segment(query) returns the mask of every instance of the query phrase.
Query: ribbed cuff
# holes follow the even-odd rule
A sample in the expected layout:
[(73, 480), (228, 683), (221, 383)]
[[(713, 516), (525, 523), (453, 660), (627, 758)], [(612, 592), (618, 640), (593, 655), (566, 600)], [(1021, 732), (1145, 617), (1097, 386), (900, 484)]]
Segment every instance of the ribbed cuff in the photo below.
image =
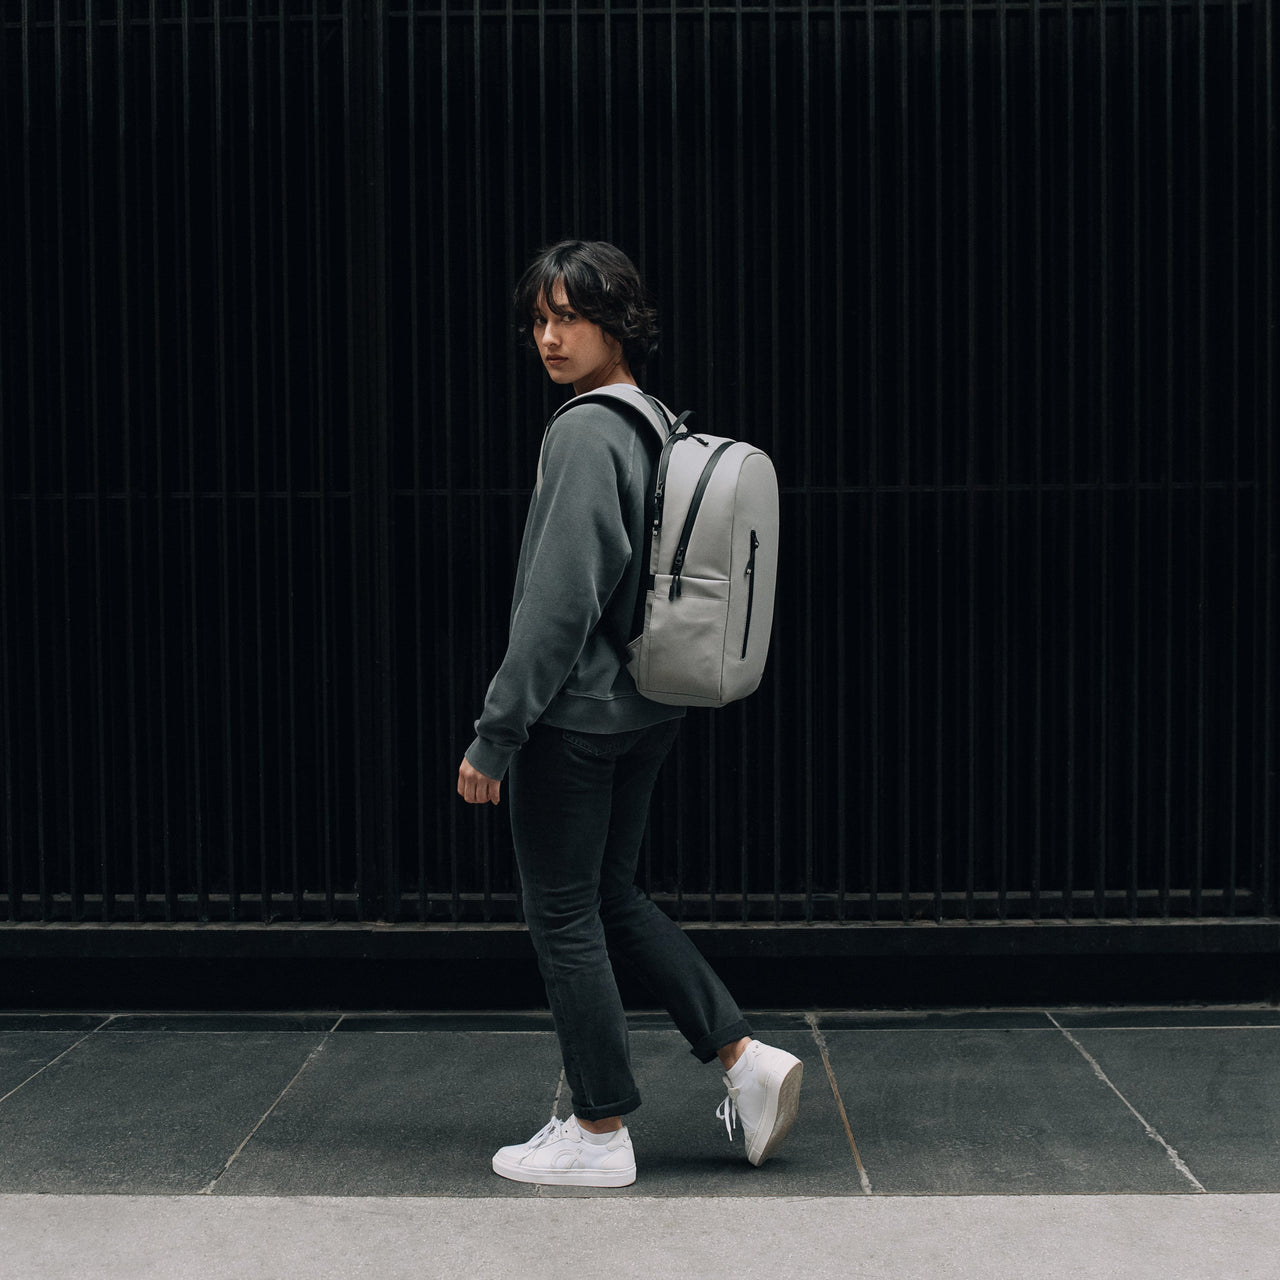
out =
[(499, 781), (505, 776), (515, 752), (500, 747), (478, 736), (464, 753), (465, 757), (474, 768), (488, 777)]

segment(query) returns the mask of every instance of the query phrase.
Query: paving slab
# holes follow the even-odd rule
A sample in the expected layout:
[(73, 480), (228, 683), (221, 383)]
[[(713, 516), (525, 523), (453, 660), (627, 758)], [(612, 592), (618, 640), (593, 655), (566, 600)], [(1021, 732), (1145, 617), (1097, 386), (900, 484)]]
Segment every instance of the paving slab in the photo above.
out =
[(85, 1032), (34, 1031), (30, 1032), (0, 1030), (0, 1100), (41, 1072), (84, 1037)]
[(180, 1035), (137, 1031), (131, 1034), (94, 1033), (0, 1103), (0, 1192), (196, 1193), (214, 1179), (315, 1048), (317, 1037), (294, 1033), (195, 1033)]
[(833, 1069), (874, 1194), (895, 1195), (1174, 1193), (1195, 1191), (1110, 1088), (1106, 1087), (1060, 1031), (825, 1031)]
[(500, 1146), (527, 1138), (546, 1123), (555, 1101), (562, 1066), (553, 1033), (373, 1030), (366, 1025), (367, 1034), (337, 1032), (331, 1035), (217, 1184), (218, 1195), (519, 1196), (534, 1189), (499, 1178), (491, 1170), (491, 1155)]
[(1078, 1030), (1072, 1033), (1113, 1085), (1174, 1150), (1208, 1192), (1280, 1192), (1280, 1026), (1258, 1026), (1244, 1029)]

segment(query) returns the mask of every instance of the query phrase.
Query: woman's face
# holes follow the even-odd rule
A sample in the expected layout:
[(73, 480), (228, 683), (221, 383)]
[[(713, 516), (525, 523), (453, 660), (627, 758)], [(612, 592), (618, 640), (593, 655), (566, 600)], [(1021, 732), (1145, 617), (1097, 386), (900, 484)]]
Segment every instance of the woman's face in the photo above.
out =
[(532, 320), (532, 334), (541, 358), (552, 381), (561, 385), (572, 384), (576, 394), (581, 394), (612, 382), (630, 380), (630, 372), (622, 352), (621, 344), (598, 325), (575, 314), (570, 310), (564, 284), (558, 280), (553, 288), (552, 299), (557, 310), (547, 305), (545, 293), (539, 295)]

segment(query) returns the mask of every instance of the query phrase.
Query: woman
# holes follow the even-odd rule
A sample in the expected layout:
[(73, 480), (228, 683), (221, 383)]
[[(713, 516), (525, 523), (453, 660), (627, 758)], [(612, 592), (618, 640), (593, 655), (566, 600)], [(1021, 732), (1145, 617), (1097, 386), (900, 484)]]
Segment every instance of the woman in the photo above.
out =
[[(627, 633), (641, 573), (645, 502), (654, 460), (638, 425), (623, 406), (587, 401), (562, 412), (547, 433), (517, 569), (508, 648), (460, 766), (457, 791), (469, 804), (498, 803), (509, 770), (510, 818), (528, 925), (545, 983), (573, 1102), (573, 1116), (551, 1122), (525, 1143), (501, 1148), (493, 1158), (494, 1172), (517, 1181), (602, 1187), (628, 1186), (637, 1174), (632, 1144), (622, 1118), (641, 1104), (630, 1067), (626, 1022), (609, 958), (611, 952), (627, 961), (669, 1012), (700, 1062), (721, 1062), (729, 1094), (717, 1112), (730, 1131), (741, 1120), (749, 1159), (758, 1166), (776, 1150), (795, 1118), (803, 1065), (793, 1055), (758, 1042), (724, 985), (683, 932), (640, 891), (633, 880), (654, 782), (677, 734), (683, 709), (652, 702), (639, 695), (607, 636)], [(516, 287), (517, 323), (539, 354), (551, 380), (581, 395), (607, 386), (650, 410), (633, 376), (657, 345), (656, 315), (630, 259), (607, 242), (564, 241), (540, 253)]]

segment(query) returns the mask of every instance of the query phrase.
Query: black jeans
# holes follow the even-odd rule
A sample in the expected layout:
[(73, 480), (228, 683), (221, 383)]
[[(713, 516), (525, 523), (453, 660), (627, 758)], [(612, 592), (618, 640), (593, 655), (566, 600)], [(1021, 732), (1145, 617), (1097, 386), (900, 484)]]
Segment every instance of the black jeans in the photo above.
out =
[(752, 1033), (727, 989), (683, 931), (639, 890), (634, 879), (654, 782), (680, 728), (678, 718), (645, 729), (615, 734), (589, 734), (537, 724), (512, 764), (509, 777), (510, 816), (526, 917), (549, 998), (576, 1116), (594, 1121), (636, 1110), (641, 1100), (631, 1072), (626, 1021), (609, 956), (629, 965), (668, 1011), (700, 1061), (711, 1062), (718, 1049)]

